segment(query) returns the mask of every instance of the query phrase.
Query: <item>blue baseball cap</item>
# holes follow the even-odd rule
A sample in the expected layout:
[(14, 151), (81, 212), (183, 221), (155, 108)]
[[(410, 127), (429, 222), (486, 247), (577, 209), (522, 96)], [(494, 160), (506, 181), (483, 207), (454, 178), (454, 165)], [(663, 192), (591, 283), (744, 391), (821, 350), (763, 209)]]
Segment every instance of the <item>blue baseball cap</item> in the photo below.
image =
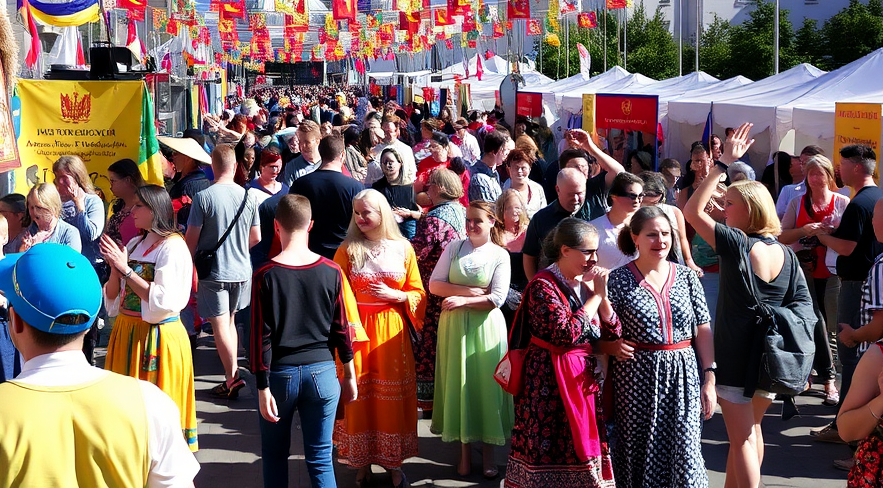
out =
[[(89, 329), (97, 316), (102, 302), (102, 290), (96, 273), (90, 262), (82, 254), (67, 246), (50, 243), (33, 245), (26, 253), (10, 254), (0, 261), (0, 289), (16, 313), (29, 325), (44, 332), (56, 334), (75, 334)], [(57, 323), (57, 319), (71, 315), (83, 316), (74, 324)]]

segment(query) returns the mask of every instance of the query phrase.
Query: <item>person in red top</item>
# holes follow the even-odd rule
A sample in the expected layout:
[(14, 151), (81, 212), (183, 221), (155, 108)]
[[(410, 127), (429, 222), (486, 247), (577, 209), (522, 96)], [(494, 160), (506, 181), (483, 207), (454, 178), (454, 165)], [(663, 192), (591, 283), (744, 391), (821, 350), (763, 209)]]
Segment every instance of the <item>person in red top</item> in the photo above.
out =
[[(814, 333), (817, 354), (814, 360), (814, 368), (825, 381), (826, 398), (823, 403), (828, 406), (837, 406), (839, 399), (839, 393), (835, 385), (836, 373), (834, 368), (833, 357), (827, 338), (825, 295), (828, 280), (831, 274), (825, 262), (828, 248), (819, 242), (818, 235), (830, 233), (839, 226), (841, 218), (849, 202), (849, 198), (836, 192), (836, 180), (832, 163), (824, 156), (818, 155), (812, 157), (805, 166), (806, 180), (806, 193), (791, 200), (782, 219), (782, 233), (779, 237), (780, 242), (790, 245), (797, 255), (806, 277), (816, 314), (819, 318)], [(832, 329), (834, 320), (829, 320)]]
[(433, 132), (429, 145), (430, 155), (418, 163), (416, 179), (414, 183), (414, 190), (417, 195), (417, 203), (423, 207), (432, 206), (426, 193), (428, 186), (429, 175), (437, 168), (448, 168), (458, 174), (463, 185), (464, 195), (460, 199), (460, 203), (467, 207), (468, 199), (466, 192), (470, 183), (470, 174), (461, 158), (451, 158), (449, 148), (451, 143), (446, 135), (440, 132)]

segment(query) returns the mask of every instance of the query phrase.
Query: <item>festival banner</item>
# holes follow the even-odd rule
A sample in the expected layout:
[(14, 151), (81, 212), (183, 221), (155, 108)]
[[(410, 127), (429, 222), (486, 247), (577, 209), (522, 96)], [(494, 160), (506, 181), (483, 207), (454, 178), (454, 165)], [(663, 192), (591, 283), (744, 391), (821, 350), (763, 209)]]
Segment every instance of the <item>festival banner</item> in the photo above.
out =
[[(97, 22), (100, 20), (99, 9), (99, 4), (97, 0), (73, 0), (66, 2), (55, 3), (38, 0), (29, 0), (27, 4), (31, 13), (36, 19), (45, 24), (61, 27), (77, 26), (92, 22)], [(18, 10), (21, 11), (21, 3), (19, 3)]]
[(509, 0), (508, 4), (507, 17), (509, 20), (516, 19), (526, 19), (530, 18), (530, 7), (529, 0)]
[(543, 115), (542, 95), (537, 93), (519, 92), (516, 95), (516, 115), (530, 117), (539, 117)]
[(627, 0), (606, 0), (606, 5), (607, 9), (622, 9), (627, 7)]
[[(128, 158), (140, 162), (142, 124), (143, 98), (147, 92), (140, 81), (70, 81), (20, 80), (16, 90), (22, 102), (21, 129), (18, 139), (18, 148), (27, 166), (16, 171), (16, 192), (25, 195), (34, 184), (53, 180), (51, 166), (61, 155), (76, 155), (83, 159), (95, 185), (106, 194), (110, 194), (107, 167), (118, 160)], [(162, 183), (161, 174), (143, 167), (142, 172), (149, 183)], [(152, 120), (152, 114), (146, 119)]]
[(453, 18), (446, 7), (434, 9), (435, 19), (435, 26), (445, 26), (454, 24)]
[(355, 20), (356, 16), (356, 0), (332, 0), (333, 19), (338, 20)]
[(527, 20), (526, 25), (526, 36), (536, 36), (542, 34), (542, 26), (540, 20), (531, 18)]
[(582, 94), (582, 129), (591, 135), (595, 130), (595, 94)]
[(879, 154), (881, 143), (881, 133), (883, 133), (883, 120), (881, 116), (883, 106), (879, 103), (839, 103), (835, 103), (835, 137), (833, 154), (838, 154), (843, 147), (855, 144), (862, 144), (870, 147)]
[(152, 11), (152, 21), (154, 30), (159, 31), (164, 31), (168, 22), (168, 18), (167, 14), (165, 10), (161, 9), (154, 8)]
[(627, 96), (608, 94), (597, 94), (596, 99), (596, 126), (601, 128), (640, 131), (651, 134), (656, 134), (658, 123), (658, 95), (631, 95)]
[(588, 12), (586, 13), (580, 13), (578, 16), (578, 23), (579, 27), (584, 28), (597, 28), (597, 20), (595, 12)]
[(144, 21), (147, 3), (147, 0), (117, 0), (117, 7), (119, 8), (126, 9), (128, 12), (127, 16), (129, 20)]

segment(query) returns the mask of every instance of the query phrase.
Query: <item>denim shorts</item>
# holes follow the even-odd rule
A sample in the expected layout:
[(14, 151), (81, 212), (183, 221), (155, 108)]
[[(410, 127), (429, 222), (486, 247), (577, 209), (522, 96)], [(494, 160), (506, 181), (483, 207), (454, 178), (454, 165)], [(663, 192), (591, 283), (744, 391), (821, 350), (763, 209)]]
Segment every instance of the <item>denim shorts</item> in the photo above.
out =
[[(716, 385), (716, 391), (717, 397), (735, 404), (746, 404), (751, 402), (753, 398), (745, 397), (744, 394), (744, 387), (735, 387), (723, 385)], [(774, 400), (776, 396), (776, 394), (763, 390), (757, 389), (754, 394), (754, 397), (765, 398), (765, 399)]]
[(199, 314), (202, 318), (210, 318), (217, 317), (240, 311), (249, 305), (251, 297), (251, 281), (237, 282), (221, 282), (210, 280), (199, 280), (197, 294), (197, 307)]

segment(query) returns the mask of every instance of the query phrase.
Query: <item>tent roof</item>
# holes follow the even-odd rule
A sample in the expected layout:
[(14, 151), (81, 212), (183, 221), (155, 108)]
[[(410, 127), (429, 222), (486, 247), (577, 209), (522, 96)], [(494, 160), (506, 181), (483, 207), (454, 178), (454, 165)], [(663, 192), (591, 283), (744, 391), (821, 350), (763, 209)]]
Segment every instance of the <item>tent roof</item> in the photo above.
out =
[(578, 73), (570, 77), (555, 81), (544, 86), (540, 89), (535, 90), (536, 93), (562, 93), (575, 90), (587, 85), (587, 83), (609, 83), (627, 77), (630, 73), (619, 66), (614, 66), (605, 72), (591, 78), (585, 78), (582, 73)]
[(582, 109), (582, 95), (587, 94), (611, 92), (623, 92), (627, 93), (632, 92), (639, 87), (649, 85), (657, 81), (643, 75), (635, 73), (636, 74), (630, 74), (623, 78), (615, 80), (600, 80), (601, 76), (575, 90), (558, 95), (556, 93), (556, 98), (561, 109), (574, 113), (579, 113)]
[[(705, 91), (701, 94), (691, 93), (669, 102), (668, 112), (670, 120), (696, 125), (704, 123), (712, 102), (722, 105), (743, 105), (766, 106), (772, 103), (786, 103), (805, 93), (806, 89), (800, 91), (802, 85), (826, 73), (811, 65), (803, 63), (783, 72), (755, 82), (734, 88), (730, 87)], [(741, 111), (720, 110), (715, 113), (716, 122), (720, 119), (720, 124), (725, 126), (729, 123), (717, 117), (738, 121), (728, 124), (736, 127), (746, 120), (753, 120)], [(758, 131), (764, 127), (756, 127)]]
[(825, 139), (834, 137), (834, 110), (837, 102), (868, 103), (883, 103), (883, 86), (869, 81), (883, 79), (883, 47), (849, 64), (818, 78), (810, 90), (800, 97), (780, 108), (793, 110), (791, 119), (793, 128), (802, 133)]
[[(499, 56), (495, 55), (488, 59), (482, 59), (482, 67), (485, 74), (490, 73), (506, 74), (508, 68), (507, 61)], [(442, 70), (441, 74), (456, 74), (464, 76), (465, 72), (462, 61), (451, 65)], [(470, 77), (477, 72), (477, 60), (478, 54), (471, 56), (468, 61)]]

